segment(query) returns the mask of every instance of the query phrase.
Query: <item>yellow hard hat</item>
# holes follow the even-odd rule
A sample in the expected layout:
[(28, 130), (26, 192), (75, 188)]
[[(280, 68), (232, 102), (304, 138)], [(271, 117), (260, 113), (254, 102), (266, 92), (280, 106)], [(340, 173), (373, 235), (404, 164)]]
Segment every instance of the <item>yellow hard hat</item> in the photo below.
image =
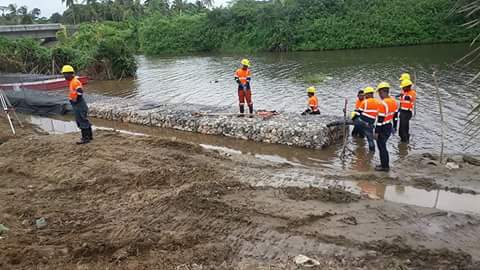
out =
[(250, 61), (247, 59), (243, 59), (241, 62), (242, 65), (246, 66), (250, 66)]
[(315, 94), (316, 92), (316, 88), (312, 86), (308, 88), (307, 89), (307, 93)]
[(388, 89), (390, 88), (390, 84), (386, 82), (381, 82), (377, 87), (377, 91), (384, 88), (388, 88)]
[(402, 81), (407, 80), (411, 80), (410, 74), (406, 73), (402, 73), (404, 74), (401, 74), (401, 76), (399, 80)]
[(367, 87), (363, 89), (363, 93), (366, 94), (374, 93), (375, 91), (373, 87)]
[(400, 85), (401, 88), (408, 87), (408, 86), (412, 86), (413, 84), (411, 80), (407, 79), (404, 80), (403, 79)]
[(64, 65), (62, 68), (61, 73), (74, 73), (74, 68), (70, 65)]

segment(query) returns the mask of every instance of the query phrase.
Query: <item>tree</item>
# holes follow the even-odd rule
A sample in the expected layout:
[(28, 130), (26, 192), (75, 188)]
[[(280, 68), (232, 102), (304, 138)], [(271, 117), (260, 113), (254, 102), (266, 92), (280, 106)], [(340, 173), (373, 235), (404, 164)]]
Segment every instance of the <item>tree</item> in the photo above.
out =
[(58, 13), (53, 13), (50, 18), (49, 21), (51, 23), (61, 23), (62, 21), (62, 15), (57, 12)]
[(75, 19), (76, 14), (75, 9), (76, 11), (75, 4), (75, 0), (62, 0), (62, 4), (65, 3), (67, 7), (67, 8), (72, 9), (73, 23), (74, 24), (76, 24), (76, 17)]
[(39, 8), (35, 8), (31, 10), (30, 14), (32, 18), (32, 19), (36, 20), (34, 19), (38, 19), (41, 13), (41, 10)]

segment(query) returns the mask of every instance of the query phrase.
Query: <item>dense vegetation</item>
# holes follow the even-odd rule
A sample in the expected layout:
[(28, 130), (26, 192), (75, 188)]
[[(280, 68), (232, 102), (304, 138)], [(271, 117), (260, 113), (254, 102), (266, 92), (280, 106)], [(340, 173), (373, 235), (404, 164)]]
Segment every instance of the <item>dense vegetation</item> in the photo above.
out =
[[(60, 45), (49, 52), (55, 63), (71, 61), (82, 69), (97, 72), (102, 67), (106, 77), (118, 78), (130, 75), (135, 67), (132, 55), (137, 52), (151, 55), (205, 51), (285, 51), (318, 50), (409, 45), (429, 43), (471, 41), (475, 35), (474, 31), (461, 26), (465, 21), (465, 16), (451, 11), (457, 0), (276, 0), (265, 1), (245, 0), (235, 0), (227, 7), (211, 8), (212, 0), (189, 2), (182, 0), (104, 0), (100, 1), (92, 0), (82, 1), (86, 4), (77, 4), (72, 0), (62, 0), (69, 7), (63, 15), (53, 14), (49, 21), (70, 24), (81, 23), (82, 25), (77, 35), (63, 39)], [(0, 24), (9, 16), (11, 22), (18, 14), (18, 8), (15, 14), (7, 12)], [(45, 58), (45, 50), (39, 48), (38, 62)], [(36, 18), (35, 23), (44, 22)], [(35, 67), (41, 65), (33, 63)]]
[(44, 47), (37, 41), (27, 39), (11, 40), (0, 38), (0, 71), (9, 72), (39, 73), (46, 74), (58, 74), (61, 68), (65, 64), (71, 64), (84, 73), (88, 74), (98, 79), (115, 79), (129, 77), (134, 75), (136, 71), (136, 64), (134, 56), (135, 48), (137, 44), (131, 29), (136, 29), (126, 23), (120, 24), (105, 23), (97, 25), (90, 24), (82, 25), (75, 36), (67, 37), (66, 32), (59, 32), (58, 37), (60, 42), (54, 48), (48, 48)]

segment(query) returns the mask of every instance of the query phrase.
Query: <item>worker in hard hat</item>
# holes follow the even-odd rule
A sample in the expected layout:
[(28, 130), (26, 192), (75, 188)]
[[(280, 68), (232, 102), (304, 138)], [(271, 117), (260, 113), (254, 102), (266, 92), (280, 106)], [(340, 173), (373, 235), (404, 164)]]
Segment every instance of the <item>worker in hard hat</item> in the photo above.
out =
[(316, 90), (316, 88), (312, 86), (308, 88), (307, 87), (308, 103), (308, 108), (301, 114), (304, 115), (310, 114), (314, 115), (318, 115), (320, 114), (318, 98), (315, 96)]
[[(363, 89), (358, 91), (355, 106), (355, 111), (359, 110), (362, 102), (365, 98), (365, 96), (363, 90)], [(361, 128), (358, 124), (354, 124), (354, 127), (352, 131), (352, 136), (354, 137), (358, 137), (363, 138), (364, 136), (362, 132), (361, 133)]]
[(235, 75), (235, 81), (237, 82), (238, 86), (239, 109), (241, 114), (244, 114), (244, 107), (246, 101), (249, 109), (249, 113), (253, 115), (253, 106), (251, 90), (251, 80), (250, 61), (247, 59), (243, 59), (241, 62), (242, 67), (236, 70)]
[(364, 98), (363, 101), (359, 104), (359, 108), (352, 114), (352, 119), (354, 123), (360, 130), (362, 135), (366, 137), (368, 142), (370, 152), (375, 152), (374, 129), (375, 122), (377, 118), (378, 108), (380, 104), (379, 100), (374, 97), (375, 90), (371, 87), (367, 87), (363, 89)]
[(81, 131), (81, 140), (76, 144), (85, 144), (90, 142), (93, 138), (93, 134), (92, 130), (91, 125), (87, 117), (88, 113), (88, 108), (86, 102), (84, 98), (84, 91), (83, 86), (79, 79), (74, 74), (75, 72), (73, 67), (69, 65), (64, 65), (61, 71), (65, 78), (69, 83), (69, 91), (68, 98), (73, 108), (74, 113), (76, 122), (78, 127)]
[(387, 142), (393, 131), (394, 122), (396, 121), (398, 108), (397, 101), (389, 95), (390, 84), (386, 82), (383, 82), (378, 85), (377, 90), (379, 94), (381, 100), (381, 104), (378, 108), (378, 112), (375, 130), (375, 137), (377, 142), (377, 146), (379, 150), (381, 164), (375, 167), (375, 171), (389, 171), (390, 168), (389, 163), (389, 155), (387, 146)]
[(399, 135), (402, 142), (408, 143), (410, 138), (409, 129), (409, 123), (412, 117), (415, 108), (416, 96), (416, 91), (412, 89), (413, 84), (410, 79), (406, 79), (400, 82), (400, 86), (402, 90), (400, 97), (400, 114)]

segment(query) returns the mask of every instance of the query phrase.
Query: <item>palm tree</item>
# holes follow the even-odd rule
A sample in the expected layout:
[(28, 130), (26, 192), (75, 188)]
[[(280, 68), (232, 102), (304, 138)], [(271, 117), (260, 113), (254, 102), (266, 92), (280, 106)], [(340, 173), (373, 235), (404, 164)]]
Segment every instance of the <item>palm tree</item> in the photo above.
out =
[(67, 8), (72, 8), (73, 18), (73, 23), (76, 24), (75, 13), (76, 13), (75, 10), (75, 0), (62, 0), (62, 4), (65, 3)]
[(17, 6), (15, 4), (11, 4), (7, 7), (8, 9), (10, 17), (11, 16), (16, 16), (17, 14)]
[(214, 0), (201, 0), (201, 2), (204, 6), (208, 7), (212, 7), (214, 3)]

